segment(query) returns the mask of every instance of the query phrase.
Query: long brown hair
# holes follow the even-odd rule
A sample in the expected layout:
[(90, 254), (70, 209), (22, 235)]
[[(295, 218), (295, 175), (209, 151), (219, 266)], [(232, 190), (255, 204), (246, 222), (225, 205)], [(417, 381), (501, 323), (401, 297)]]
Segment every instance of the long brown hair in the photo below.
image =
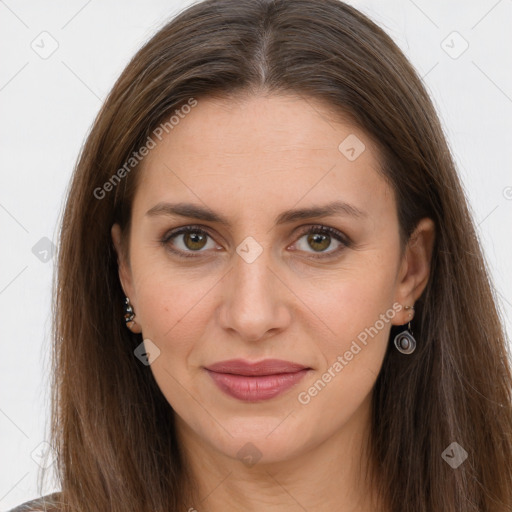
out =
[[(120, 222), (126, 243), (130, 228), (130, 209), (140, 165), (124, 166), (147, 142), (156, 127), (184, 105), (212, 95), (226, 96), (261, 92), (290, 93), (323, 101), (335, 111), (351, 117), (377, 143), (382, 155), (382, 172), (395, 191), (401, 234), (404, 245), (420, 218), (429, 217), (435, 222), (436, 236), (429, 282), (417, 305), (412, 329), (419, 343), (415, 353), (405, 358), (389, 347), (374, 388), (370, 454), (380, 475), (371, 475), (372, 482), (392, 512), (510, 512), (512, 508), (512, 452), (511, 369), (505, 334), (486, 266), (465, 197), (435, 109), (417, 73), (388, 34), (354, 8), (336, 0), (208, 0), (189, 7), (163, 27), (133, 58), (114, 86), (97, 117), (75, 168), (63, 217), (54, 294), (54, 338), (51, 437), (57, 458), (61, 511), (185, 511), (192, 505), (183, 493), (187, 472), (175, 434), (173, 412), (147, 367), (132, 354), (143, 338), (126, 330), (123, 320), (123, 292), (118, 278), (117, 257), (109, 234), (112, 223)], [(461, 465), (453, 469), (441, 455), (455, 441), (469, 454)]]

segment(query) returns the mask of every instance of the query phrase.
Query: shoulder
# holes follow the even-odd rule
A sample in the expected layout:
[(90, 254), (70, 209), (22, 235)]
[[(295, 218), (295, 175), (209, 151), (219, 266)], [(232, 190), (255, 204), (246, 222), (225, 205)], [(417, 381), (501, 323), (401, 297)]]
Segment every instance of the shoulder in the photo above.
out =
[(41, 512), (59, 510), (55, 508), (59, 502), (60, 492), (55, 492), (23, 503), (7, 512)]

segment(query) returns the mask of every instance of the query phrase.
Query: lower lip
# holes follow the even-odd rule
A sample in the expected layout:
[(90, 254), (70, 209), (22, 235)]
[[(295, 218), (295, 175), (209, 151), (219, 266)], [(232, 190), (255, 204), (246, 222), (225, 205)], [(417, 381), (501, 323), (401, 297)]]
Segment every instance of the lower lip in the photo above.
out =
[(246, 376), (214, 372), (207, 369), (207, 371), (217, 386), (228, 395), (237, 399), (250, 402), (270, 399), (281, 394), (299, 382), (309, 370), (304, 369), (297, 372), (260, 376)]

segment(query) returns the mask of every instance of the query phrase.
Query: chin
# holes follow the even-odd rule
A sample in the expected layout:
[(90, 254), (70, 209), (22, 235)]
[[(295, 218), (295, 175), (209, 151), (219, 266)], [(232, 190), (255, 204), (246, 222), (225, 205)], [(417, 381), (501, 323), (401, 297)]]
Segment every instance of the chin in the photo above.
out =
[(209, 439), (210, 443), (219, 451), (228, 457), (239, 460), (250, 468), (255, 464), (271, 464), (285, 461), (299, 455), (303, 451), (307, 450), (311, 439), (304, 436), (306, 429), (301, 428), (291, 421), (292, 415), (283, 421), (283, 417), (261, 418), (248, 417), (237, 421), (236, 425), (230, 424), (223, 424), (227, 430), (221, 428), (217, 431), (219, 437)]

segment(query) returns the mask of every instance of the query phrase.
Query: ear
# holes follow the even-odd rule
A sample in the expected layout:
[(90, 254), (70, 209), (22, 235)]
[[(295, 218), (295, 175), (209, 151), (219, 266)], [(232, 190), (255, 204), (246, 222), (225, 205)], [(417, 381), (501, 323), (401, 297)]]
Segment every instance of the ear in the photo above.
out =
[(404, 307), (395, 317), (394, 325), (402, 325), (413, 319), (410, 310), (406, 310), (405, 306), (413, 306), (424, 290), (426, 286), (430, 275), (431, 261), (435, 236), (435, 225), (431, 218), (423, 218), (419, 222), (408, 240), (404, 253), (398, 275), (395, 296), (395, 301)]
[[(134, 290), (131, 270), (126, 258), (126, 255), (123, 249), (121, 241), (121, 228), (116, 222), (111, 229), (111, 235), (115, 250), (117, 254), (118, 268), (118, 272), (121, 285), (125, 294), (129, 298), (135, 314), (136, 315), (136, 304), (137, 302)], [(132, 332), (138, 333), (142, 332), (140, 325), (136, 321), (136, 316), (135, 316), (134, 320), (127, 324)]]

